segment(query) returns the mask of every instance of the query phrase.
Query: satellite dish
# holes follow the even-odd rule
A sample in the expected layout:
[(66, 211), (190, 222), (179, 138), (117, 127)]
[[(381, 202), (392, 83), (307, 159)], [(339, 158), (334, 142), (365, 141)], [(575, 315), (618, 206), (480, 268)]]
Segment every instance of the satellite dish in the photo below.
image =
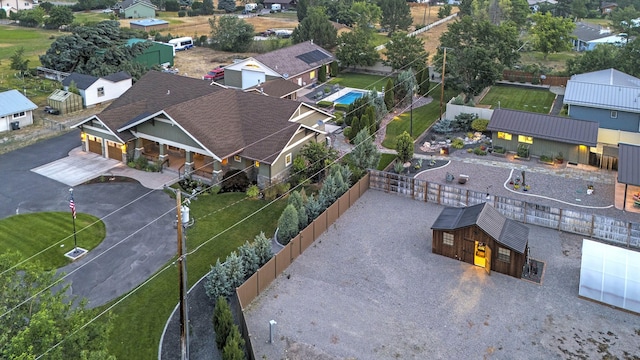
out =
[(284, 73), (283, 76), (286, 80), (289, 76), (289, 74), (288, 73)]

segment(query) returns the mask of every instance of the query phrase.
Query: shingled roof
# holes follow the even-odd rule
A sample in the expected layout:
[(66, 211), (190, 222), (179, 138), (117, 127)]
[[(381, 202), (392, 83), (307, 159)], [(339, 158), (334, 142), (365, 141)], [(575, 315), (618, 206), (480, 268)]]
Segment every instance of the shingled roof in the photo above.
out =
[(490, 205), (486, 203), (482, 203), (476, 205), (458, 208), (454, 207), (445, 207), (432, 226), (432, 230), (454, 230), (474, 225), (476, 225), (499, 243), (523, 255), (527, 247), (529, 230), (525, 225), (521, 224), (516, 221), (506, 218)]
[(598, 122), (582, 120), (556, 116), (505, 109), (495, 109), (486, 130), (493, 131), (498, 131), (512, 133), (529, 136), (566, 143), (591, 146), (596, 146), (599, 125)]
[(73, 72), (62, 81), (62, 86), (70, 86), (73, 81), (78, 89), (85, 90), (98, 80), (98, 77)]
[(293, 93), (300, 89), (302, 87), (291, 81), (286, 80), (279, 78), (270, 80), (255, 86), (244, 91), (261, 92), (269, 96), (278, 97), (283, 97)]
[(254, 59), (260, 62), (281, 75), (285, 78), (292, 77), (326, 64), (333, 62), (335, 58), (331, 53), (319, 46), (309, 41), (294, 45), (263, 54), (255, 56)]
[(302, 104), (295, 101), (266, 96), (258, 96), (254, 94), (212, 86), (206, 81), (154, 71), (150, 71), (145, 75), (131, 88), (102, 112), (95, 116), (125, 142), (135, 137), (130, 133), (129, 128), (151, 116), (163, 113), (175, 121), (195, 139), (218, 157), (225, 158), (238, 153), (245, 157), (269, 164), (273, 162), (301, 125), (288, 120)]
[(619, 143), (619, 155), (618, 178), (618, 182), (631, 185), (640, 186), (640, 166), (637, 165), (640, 164), (640, 146), (631, 144)]

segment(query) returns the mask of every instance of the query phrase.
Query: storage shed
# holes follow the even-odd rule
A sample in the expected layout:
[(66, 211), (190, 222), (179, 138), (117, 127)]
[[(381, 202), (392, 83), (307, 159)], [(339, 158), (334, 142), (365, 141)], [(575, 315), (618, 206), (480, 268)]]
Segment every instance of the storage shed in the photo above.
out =
[(138, 43), (149, 44), (149, 46), (145, 48), (143, 53), (135, 57), (133, 61), (146, 65), (149, 69), (156, 65), (173, 66), (174, 64), (174, 57), (175, 53), (174, 48), (171, 44), (163, 43), (141, 39), (133, 38), (126, 41), (128, 46), (132, 47), (133, 45)]
[(432, 246), (432, 252), (485, 268), (488, 273), (492, 270), (518, 278), (522, 276), (523, 270), (528, 252), (528, 239), (529, 229), (524, 225), (505, 217), (489, 204), (483, 203), (467, 207), (445, 207), (432, 226), (433, 233)]
[(53, 92), (47, 99), (47, 105), (59, 110), (61, 114), (66, 114), (81, 110), (83, 109), (83, 100), (81, 96), (77, 94), (67, 91), (58, 89)]
[(148, 32), (152, 30), (156, 30), (165, 29), (169, 27), (169, 23), (168, 21), (152, 18), (147, 19), (135, 20), (130, 22), (130, 28), (133, 29), (144, 30), (142, 31)]

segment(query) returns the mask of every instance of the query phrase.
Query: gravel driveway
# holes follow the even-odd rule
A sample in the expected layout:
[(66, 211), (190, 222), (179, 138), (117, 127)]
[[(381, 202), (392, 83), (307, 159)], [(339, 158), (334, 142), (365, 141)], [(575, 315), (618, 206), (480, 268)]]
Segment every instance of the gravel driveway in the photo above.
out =
[[(364, 195), (249, 306), (245, 313), (257, 359), (450, 359), (457, 358), (480, 359), (539, 359), (637, 357), (640, 352), (640, 321), (638, 316), (578, 297), (581, 237), (529, 225), (531, 256), (546, 263), (542, 286), (494, 272), (489, 277), (482, 268), (431, 253), (431, 225), (443, 207), (369, 189)], [(270, 319), (277, 320), (276, 341), (268, 344)]]

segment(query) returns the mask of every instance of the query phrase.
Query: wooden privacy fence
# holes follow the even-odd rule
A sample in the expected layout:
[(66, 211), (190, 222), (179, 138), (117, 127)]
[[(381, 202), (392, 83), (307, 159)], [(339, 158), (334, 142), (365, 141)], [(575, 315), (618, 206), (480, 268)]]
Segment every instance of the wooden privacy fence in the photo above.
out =
[(628, 247), (640, 248), (640, 223), (629, 222), (595, 214), (559, 208), (495, 195), (490, 195), (487, 200), (487, 193), (461, 188), (451, 184), (446, 185), (380, 171), (370, 170), (370, 188), (396, 194), (416, 200), (435, 203), (448, 206), (468, 206), (486, 202), (490, 203), (501, 213), (508, 218), (529, 224), (536, 225), (585, 236)]
[(540, 78), (540, 74), (536, 74), (522, 71), (512, 70), (503, 70), (503, 80), (515, 82), (524, 82), (537, 83), (542, 85), (557, 86), (562, 86), (566, 87), (568, 81), (571, 77), (553, 76), (546, 75), (544, 79)]
[[(280, 274), (321, 235), (325, 232), (327, 228), (331, 225), (352, 206), (369, 187), (369, 175), (367, 174), (321, 214), (295, 237), (282, 249), (240, 286), (236, 290), (236, 294), (241, 309), (242, 309), (240, 322), (242, 334), (248, 345), (247, 349), (252, 349), (250, 338), (243, 312), (246, 306), (250, 304), (255, 298), (267, 288), (276, 277)], [(250, 359), (255, 359), (253, 352), (250, 350)]]

